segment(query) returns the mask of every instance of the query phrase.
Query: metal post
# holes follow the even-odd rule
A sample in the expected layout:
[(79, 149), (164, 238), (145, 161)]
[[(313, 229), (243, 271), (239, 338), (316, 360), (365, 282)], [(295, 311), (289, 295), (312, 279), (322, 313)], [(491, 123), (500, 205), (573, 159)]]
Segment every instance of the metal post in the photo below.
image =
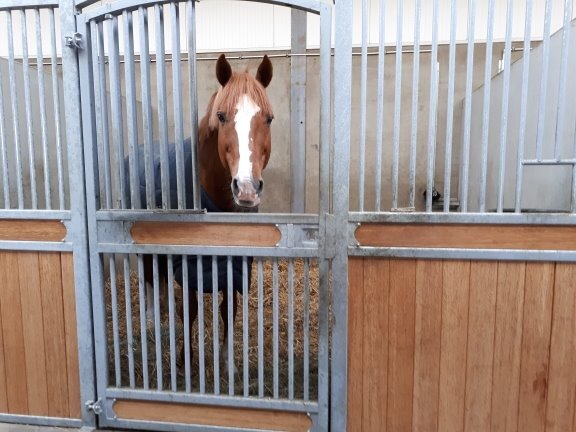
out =
[(307, 14), (303, 11), (292, 9), (291, 14), (291, 128), (291, 174), (292, 178), (291, 199), (291, 212), (296, 213), (304, 213), (305, 209), (306, 157), (306, 78), (307, 60), (305, 55), (306, 51), (306, 28)]
[[(62, 52), (63, 88), (65, 104), (64, 109), (66, 124), (66, 135), (70, 189), (71, 219), (68, 236), (73, 245), (75, 295), (77, 323), (80, 388), (81, 401), (95, 400), (95, 382), (93, 324), (91, 310), (91, 299), (90, 270), (88, 252), (87, 213), (85, 184), (84, 160), (83, 147), (81, 142), (83, 135), (82, 111), (77, 108), (80, 104), (80, 74), (77, 53), (73, 48), (64, 48)], [(74, 0), (60, 0), (60, 23), (62, 35), (71, 35), (77, 32)], [(85, 426), (95, 426), (96, 422), (94, 412), (87, 410), (82, 410), (82, 421)]]
[[(334, 80), (339, 83), (334, 90), (334, 128), (333, 209), (335, 217), (333, 229), (336, 232), (346, 232), (348, 224), (349, 194), (349, 168), (348, 163), (350, 155), (351, 91), (352, 57), (352, 17), (353, 7), (352, 2), (338, 1), (335, 6), (335, 39)], [(335, 236), (335, 255), (332, 261), (333, 277), (333, 287), (332, 310), (334, 317), (332, 329), (332, 347), (339, 346), (342, 352), (347, 353), (348, 335), (348, 257), (346, 236)], [(346, 430), (347, 420), (347, 355), (332, 355), (331, 370), (331, 430), (338, 431)]]

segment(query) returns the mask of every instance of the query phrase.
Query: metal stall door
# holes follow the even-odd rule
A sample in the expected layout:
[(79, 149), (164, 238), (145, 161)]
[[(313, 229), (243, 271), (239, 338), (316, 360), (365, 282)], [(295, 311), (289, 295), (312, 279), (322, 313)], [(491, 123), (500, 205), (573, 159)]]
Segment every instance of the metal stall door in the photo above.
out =
[[(162, 430), (328, 430), (328, 318), (330, 255), (327, 245), (329, 201), (330, 70), (331, 5), (320, 1), (298, 0), (281, 3), (320, 16), (321, 29), (319, 129), (320, 163), (319, 211), (315, 214), (206, 213), (199, 185), (196, 147), (197, 123), (195, 20), (195, 2), (122, 1), (85, 11), (76, 18), (84, 47), (79, 51), (85, 154), (98, 399), (91, 408), (99, 414), (99, 426)], [(232, 325), (233, 292), (238, 292), (238, 317)], [(219, 295), (227, 307), (220, 321)], [(174, 113), (174, 126), (169, 126), (168, 113)], [(168, 55), (169, 48), (181, 55)], [(231, 336), (224, 341), (224, 330)]]

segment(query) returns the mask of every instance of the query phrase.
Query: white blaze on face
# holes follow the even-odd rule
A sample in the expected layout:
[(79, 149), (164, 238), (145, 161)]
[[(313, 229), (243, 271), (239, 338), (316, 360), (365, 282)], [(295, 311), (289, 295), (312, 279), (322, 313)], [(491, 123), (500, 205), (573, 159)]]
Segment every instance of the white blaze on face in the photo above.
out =
[(260, 109), (247, 95), (243, 95), (236, 106), (237, 112), (235, 118), (235, 128), (237, 133), (239, 148), (239, 159), (237, 176), (240, 181), (252, 179), (252, 168), (250, 144), (251, 139), (250, 137), (251, 121), (253, 117)]

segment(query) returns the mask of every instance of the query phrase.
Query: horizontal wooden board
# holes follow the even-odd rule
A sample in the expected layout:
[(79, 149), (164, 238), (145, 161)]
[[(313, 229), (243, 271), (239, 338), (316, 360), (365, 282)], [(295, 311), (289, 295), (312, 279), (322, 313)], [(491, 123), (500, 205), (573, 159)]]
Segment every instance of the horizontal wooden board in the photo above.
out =
[(360, 246), (381, 247), (447, 248), (494, 249), (551, 250), (576, 250), (576, 226), (540, 226), (500, 225), (440, 224), (394, 224), (368, 223), (360, 226), (356, 231), (355, 236)]
[(67, 234), (67, 230), (64, 224), (60, 221), (48, 220), (22, 220), (0, 219), (0, 241), (31, 241), (54, 242), (60, 242), (64, 240)]
[(134, 420), (189, 424), (226, 427), (245, 428), (260, 430), (270, 430), (288, 432), (302, 432), (310, 430), (312, 423), (308, 415), (300, 412), (286, 412), (270, 410), (191, 405), (186, 404), (122, 400), (118, 400), (112, 408), (119, 419), (130, 419)]
[(174, 222), (170, 223), (158, 222), (135, 222), (131, 230), (131, 234), (135, 243), (140, 244), (200, 245), (221, 246), (244, 246), (273, 247), (281, 240), (281, 234), (276, 226), (269, 224), (238, 224), (204, 223)]

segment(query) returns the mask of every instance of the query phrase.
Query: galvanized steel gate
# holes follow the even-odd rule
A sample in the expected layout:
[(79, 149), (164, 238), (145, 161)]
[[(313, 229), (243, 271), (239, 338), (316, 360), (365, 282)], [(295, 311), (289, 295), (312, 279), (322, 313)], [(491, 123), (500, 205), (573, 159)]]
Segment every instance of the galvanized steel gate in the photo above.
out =
[[(320, 1), (282, 2), (295, 8), (320, 15), (320, 66), (322, 73), (320, 88), (320, 209), (317, 215), (205, 214), (200, 205), (196, 153), (197, 119), (195, 23), (195, 2), (143, 1), (115, 2), (78, 15), (79, 56), (90, 251), (98, 398), (93, 409), (100, 410), (99, 426), (145, 429), (191, 430), (242, 428), (246, 430), (294, 427), (316, 430), (328, 429), (328, 368), (330, 247), (327, 241), (329, 204), (331, 5)], [(225, 273), (228, 307), (228, 342), (220, 345), (222, 331), (218, 315), (218, 292), (221, 273)], [(231, 322), (231, 292), (236, 270), (243, 274), (242, 300), (236, 334)], [(146, 291), (143, 254), (152, 254), (154, 270), (153, 291)], [(191, 335), (187, 326), (192, 317), (189, 298), (198, 295), (198, 328)], [(238, 230), (272, 233), (262, 241), (236, 240)], [(177, 177), (177, 203), (171, 203), (167, 172), (175, 167)], [(184, 39), (186, 56), (172, 55), (170, 64), (165, 53), (165, 33), (172, 44), (172, 53), (181, 53), (180, 43)], [(167, 292), (162, 291), (158, 267), (167, 258), (168, 278)], [(175, 143), (175, 166), (169, 168), (169, 141)], [(194, 208), (185, 212), (186, 194), (194, 193)], [(153, 195), (160, 176), (162, 192), (161, 204)], [(193, 185), (179, 181), (188, 170), (192, 171)], [(174, 113), (174, 130), (169, 130), (167, 112)], [(302, 338), (303, 348), (295, 354), (295, 341)], [(167, 298), (168, 312), (162, 313), (161, 298)], [(162, 174), (150, 167), (157, 157)], [(135, 60), (135, 40), (140, 44), (140, 57)], [(146, 188), (146, 199), (140, 196), (140, 187)], [(167, 89), (167, 75), (171, 74), (172, 86)], [(201, 236), (204, 229), (213, 234)], [(155, 42), (149, 34), (154, 28)], [(183, 120), (185, 110), (191, 116)], [(175, 277), (183, 288), (175, 286)], [(287, 304), (279, 301), (287, 295)]]

